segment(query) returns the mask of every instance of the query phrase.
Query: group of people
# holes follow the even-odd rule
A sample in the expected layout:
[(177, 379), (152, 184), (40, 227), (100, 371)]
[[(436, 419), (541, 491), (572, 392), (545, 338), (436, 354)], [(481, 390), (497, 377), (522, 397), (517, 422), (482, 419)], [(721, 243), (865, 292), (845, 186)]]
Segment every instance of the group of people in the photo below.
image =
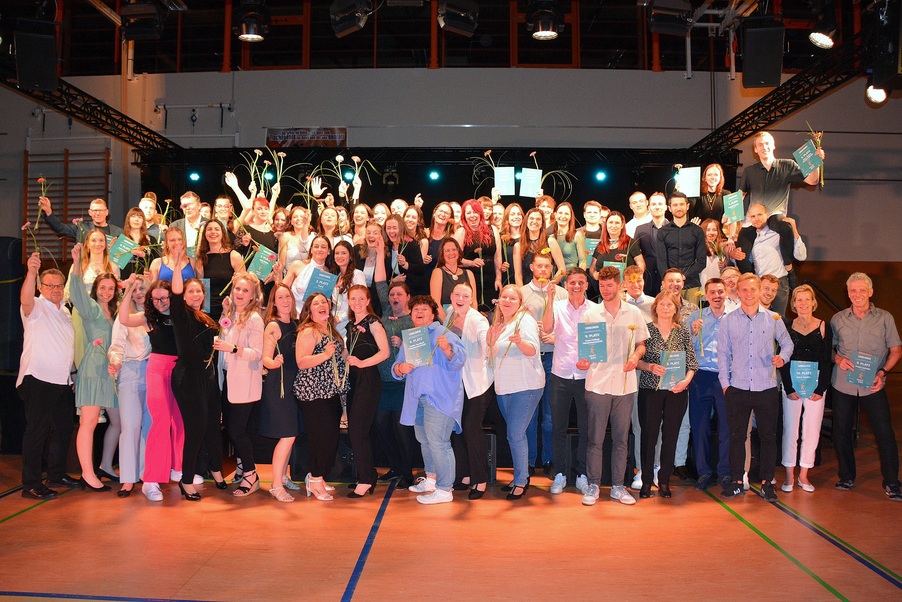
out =
[[(827, 393), (832, 394), (841, 490), (853, 487), (852, 418), (856, 401), (868, 412), (877, 437), (886, 494), (899, 500), (898, 455), (883, 384), (902, 352), (892, 316), (869, 303), (874, 286), (865, 274), (852, 274), (847, 284), (852, 306), (826, 323), (813, 316), (818, 304), (811, 286), (791, 286), (792, 262), (806, 254), (796, 224), (785, 215), (790, 183), (809, 182), (794, 162), (774, 158), (772, 136), (761, 132), (754, 141), (760, 163), (747, 168), (743, 185), (748, 226), (724, 219), (722, 167), (713, 164), (704, 170), (701, 198), (636, 192), (629, 198), (632, 220), (593, 201), (585, 202), (581, 228), (572, 205), (541, 194), (532, 209), (486, 197), (436, 205), (427, 226), (422, 201), (341, 205), (317, 183), (319, 202), (310, 207), (278, 207), (278, 183), (269, 198), (244, 193), (231, 173), (225, 177), (242, 211), (236, 215), (231, 196), (217, 197), (205, 218), (199, 196), (189, 191), (179, 199), (184, 217), (167, 224), (150, 193), (128, 212), (124, 230), (109, 224), (103, 199), (91, 202), (90, 218), (71, 226), (56, 219), (48, 198), (39, 200), (49, 226), (76, 241), (69, 280), (55, 268), (40, 272), (40, 255), (31, 255), (21, 297), (25, 342), (17, 386), (28, 416), (23, 451), (23, 496), (40, 499), (56, 498), (55, 486), (108, 491), (101, 478), (120, 482), (119, 496), (127, 497), (139, 481), (148, 500), (163, 500), (162, 485), (175, 479), (185, 500), (200, 501), (198, 486), (207, 474), (222, 490), (222, 424), (236, 451), (235, 497), (245, 497), (261, 487), (248, 427), (255, 407), (259, 412), (259, 434), (275, 440), (270, 495), (289, 503), (301, 488), (287, 469), (295, 439), (305, 432), (310, 470), (304, 478), (305, 494), (327, 502), (336, 496), (326, 477), (332, 472), (342, 426), (347, 428), (357, 471), (349, 498), (371, 495), (380, 479), (411, 490), (424, 505), (451, 502), (456, 488), (473, 500), (483, 498), (489, 478), (484, 422), (494, 407), (500, 412), (513, 459), (513, 479), (503, 490), (511, 501), (526, 496), (536, 466), (544, 466), (555, 495), (574, 482), (586, 506), (597, 503), (605, 462), (602, 444), (610, 423), (611, 498), (627, 505), (654, 494), (669, 499), (671, 477), (685, 476), (690, 432), (700, 490), (717, 481), (728, 498), (748, 490), (750, 431), (756, 424), (760, 442), (760, 495), (774, 502), (778, 423), (783, 414), (784, 491), (815, 489), (809, 480)], [(71, 385), (74, 378), (80, 425), (76, 443), (82, 476), (77, 482), (64, 472), (71, 425)], [(99, 466), (94, 464), (93, 433), (103, 411), (109, 421)], [(575, 404), (579, 444), (572, 463), (568, 440), (571, 407)], [(110, 256), (110, 246), (120, 235), (133, 241), (126, 258)], [(262, 279), (247, 269), (260, 252), (271, 259)], [(389, 460), (389, 472), (379, 477), (373, 456), (376, 442)], [(414, 481), (415, 441), (419, 443), (426, 475)], [(712, 414), (717, 416), (717, 465), (710, 444)], [(869, 382), (856, 375), (869, 365), (876, 371)], [(639, 471), (626, 471), (631, 450)], [(791, 322), (783, 317), (787, 304), (797, 315)], [(118, 445), (119, 473), (112, 466)]]

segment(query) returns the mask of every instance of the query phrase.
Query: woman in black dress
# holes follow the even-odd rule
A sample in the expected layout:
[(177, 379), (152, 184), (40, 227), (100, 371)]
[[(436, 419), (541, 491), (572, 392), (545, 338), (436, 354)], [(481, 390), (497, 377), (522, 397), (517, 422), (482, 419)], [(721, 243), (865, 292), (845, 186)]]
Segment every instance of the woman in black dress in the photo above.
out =
[(244, 263), (241, 255), (233, 249), (225, 230), (221, 223), (217, 220), (210, 220), (204, 224), (195, 257), (195, 269), (199, 278), (204, 279), (209, 279), (210, 283), (210, 315), (214, 320), (218, 320), (222, 313), (222, 300), (228, 293), (228, 288), (235, 273), (245, 271)]
[(521, 237), (514, 247), (514, 262), (515, 282), (517, 286), (523, 286), (532, 281), (533, 277), (531, 270), (532, 259), (535, 254), (540, 253), (545, 249), (549, 250), (556, 268), (552, 281), (557, 284), (562, 277), (566, 270), (564, 258), (559, 245), (554, 237), (548, 237), (543, 214), (538, 208), (528, 210), (524, 218), (525, 227), (521, 228)]
[(268, 372), (264, 378), (259, 420), (259, 435), (279, 440), (273, 452), (272, 467), (272, 484), (269, 493), (280, 502), (291, 502), (295, 499), (285, 489), (297, 490), (301, 489), (286, 474), (288, 459), (296, 438), (301, 432), (300, 408), (292, 388), (297, 374), (297, 365), (294, 351), (296, 339), (297, 317), (293, 293), (289, 287), (282, 283), (277, 283), (273, 289), (264, 319), (266, 326), (264, 331), (263, 364)]
[(501, 269), (502, 271), (502, 285), (515, 284), (514, 261), (514, 248), (516, 244), (520, 239), (523, 224), (524, 214), (521, 206), (517, 203), (512, 203), (504, 209), (501, 228), (499, 234), (502, 245), (501, 249), (502, 259)]
[(414, 295), (428, 293), (429, 282), (426, 277), (422, 254), (418, 243), (404, 233), (405, 226), (402, 216), (394, 214), (389, 216), (383, 226), (390, 244), (391, 266), (390, 278), (393, 280), (399, 278), (407, 283)]
[[(199, 501), (201, 497), (193, 484), (199, 456), (206, 437), (212, 432), (219, 433), (219, 392), (214, 371), (216, 366), (212, 360), (213, 339), (216, 332), (216, 322), (202, 311), (205, 293), (203, 285), (196, 277), (183, 282), (181, 271), (173, 272), (170, 309), (178, 355), (172, 374), (172, 389), (184, 423), (185, 436), (182, 454), (182, 477), (178, 487), (187, 501)], [(222, 478), (220, 465), (220, 479), (216, 481), (217, 487), (223, 489), (227, 486)], [(221, 450), (221, 439), (217, 438)]]
[(481, 203), (473, 198), (463, 203), (462, 210), (463, 214), (462, 227), (454, 234), (463, 251), (462, 266), (473, 271), (477, 286), (474, 293), (480, 311), (487, 312), (492, 309), (501, 287), (501, 242), (499, 234), (485, 219)]
[(430, 225), (428, 232), (428, 239), (427, 252), (424, 256), (424, 261), (427, 276), (431, 278), (433, 272), (437, 266), (437, 262), (439, 258), (439, 246), (444, 239), (453, 235), (455, 227), (452, 219), (453, 211), (449, 203), (445, 202), (441, 202), (434, 208)]
[(721, 224), (724, 214), (723, 196), (731, 192), (724, 189), (725, 179), (723, 169), (719, 164), (710, 164), (704, 170), (700, 187), (701, 196), (694, 202), (690, 210), (690, 215), (696, 223), (700, 223), (708, 219), (712, 219)]
[(347, 361), (350, 372), (350, 390), (347, 397), (348, 415), (348, 431), (357, 471), (357, 486), (347, 497), (358, 498), (372, 492), (376, 482), (377, 474), (373, 464), (373, 456), (370, 433), (381, 394), (382, 387), (378, 364), (389, 357), (390, 353), (386, 332), (371, 306), (369, 289), (363, 285), (352, 285), (347, 293), (350, 312), (346, 337), (348, 353)]
[[(462, 268), (460, 264), (461, 254), (461, 249), (456, 239), (452, 237), (443, 240), (438, 250), (438, 256), (437, 269), (433, 271), (430, 281), (430, 295), (438, 306), (438, 317), (443, 323), (446, 318), (445, 306), (451, 304), (451, 294), (458, 281), (462, 279), (468, 281), (475, 292), (476, 288), (475, 279), (471, 270)], [(473, 308), (478, 309), (474, 294)]]

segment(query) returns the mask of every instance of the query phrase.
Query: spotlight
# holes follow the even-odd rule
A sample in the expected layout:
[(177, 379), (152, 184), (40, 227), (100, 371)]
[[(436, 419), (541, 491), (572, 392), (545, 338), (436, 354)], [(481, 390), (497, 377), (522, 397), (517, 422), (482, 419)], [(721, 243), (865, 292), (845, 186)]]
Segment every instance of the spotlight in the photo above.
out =
[(809, 34), (809, 41), (818, 48), (827, 49), (833, 48), (834, 44), (834, 39), (837, 33), (838, 29), (834, 16), (835, 12), (834, 3), (830, 0), (826, 0), (812, 5), (812, 10), (817, 16), (817, 22), (814, 28)]
[(385, 168), (382, 179), (383, 183), (389, 191), (392, 191), (399, 182), (399, 178), (397, 172), (396, 166), (392, 165)]
[(605, 181), (607, 176), (606, 177), (606, 172), (602, 171), (597, 171), (595, 175), (595, 177), (596, 181), (601, 182)]
[(553, 40), (557, 38), (559, 33), (564, 32), (564, 21), (562, 13), (556, 1), (540, 0), (536, 0), (530, 4), (528, 10), (530, 15), (527, 20), (527, 31), (532, 32), (532, 37), (537, 40), (544, 41)]
[(270, 181), (271, 181), (275, 178), (274, 173), (266, 171), (263, 176), (265, 180)]
[(193, 171), (188, 174), (188, 179), (192, 182), (198, 182), (201, 178), (200, 174), (196, 171)]
[(446, 0), (439, 2), (437, 19), (440, 27), (445, 31), (453, 32), (466, 37), (471, 37), (475, 31), (478, 20), (479, 4), (474, 0)]
[(343, 173), (343, 175), (344, 179), (349, 182), (353, 180), (354, 178), (354, 172), (352, 171), (347, 171)]
[(887, 102), (888, 96), (887, 91), (881, 88), (877, 88), (871, 83), (866, 90), (865, 96), (868, 103), (876, 106), (880, 106)]
[(437, 181), (439, 179), (440, 175), (438, 171), (434, 170), (431, 170), (429, 174), (429, 179), (433, 181)]
[(330, 6), (330, 19), (332, 27), (336, 37), (342, 38), (362, 29), (365, 25), (369, 16), (373, 11), (373, 4), (371, 0), (334, 0)]
[(693, 5), (687, 0), (654, 0), (651, 4), (648, 19), (649, 32), (684, 37), (688, 34), (692, 26)]
[(121, 34), (123, 39), (129, 41), (152, 40), (159, 40), (163, 29), (163, 16), (160, 6), (151, 2), (135, 2), (121, 6), (119, 13), (121, 24)]
[(521, 171), (517, 171), (515, 174), (515, 179), (517, 180), (521, 180), (522, 178), (522, 173)]
[(265, 4), (265, 0), (241, 0), (240, 6), (236, 13), (235, 19), (237, 24), (233, 29), (233, 33), (237, 35), (240, 41), (252, 43), (263, 41), (265, 35), (269, 30), (269, 10)]

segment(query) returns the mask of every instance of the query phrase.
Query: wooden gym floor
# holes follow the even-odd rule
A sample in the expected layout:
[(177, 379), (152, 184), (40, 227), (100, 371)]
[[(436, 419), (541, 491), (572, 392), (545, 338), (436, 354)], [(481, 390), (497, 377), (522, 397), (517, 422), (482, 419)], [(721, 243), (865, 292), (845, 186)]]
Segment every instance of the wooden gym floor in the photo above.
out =
[[(672, 482), (674, 496), (669, 501), (655, 497), (628, 507), (610, 500), (608, 487), (595, 507), (582, 507), (580, 495), (571, 487), (558, 497), (548, 494), (550, 481), (539, 475), (524, 500), (508, 502), (498, 488), (510, 479), (510, 471), (499, 471), (498, 483), (481, 501), (467, 501), (465, 492), (456, 492), (454, 503), (422, 507), (411, 493), (380, 484), (373, 495), (357, 500), (345, 499), (342, 485), (334, 502), (320, 502), (297, 491), (295, 503), (279, 503), (268, 494), (269, 466), (261, 466), (265, 489), (243, 500), (206, 484), (201, 503), (183, 502), (174, 483), (164, 488), (165, 501), (151, 504), (137, 491), (125, 500), (110, 492), (67, 491), (56, 500), (37, 502), (20, 497), (20, 457), (0, 456), (0, 597), (18, 599), (132, 600), (137, 599), (220, 600), (379, 600), (399, 597), (504, 600), (554, 600), (586, 598), (634, 600), (656, 598), (722, 600), (752, 599), (845, 600), (902, 599), (902, 503), (889, 502), (882, 490), (877, 453), (866, 419), (858, 449), (858, 479), (852, 492), (835, 491), (836, 464), (829, 442), (824, 447), (823, 464), (810, 472), (816, 492), (780, 493), (779, 504), (768, 504), (752, 492), (732, 501), (722, 501), (715, 486), (706, 493), (695, 491), (689, 482)], [(902, 413), (896, 403), (895, 431), (902, 434)], [(783, 483), (783, 471), (778, 467), (778, 486)]]

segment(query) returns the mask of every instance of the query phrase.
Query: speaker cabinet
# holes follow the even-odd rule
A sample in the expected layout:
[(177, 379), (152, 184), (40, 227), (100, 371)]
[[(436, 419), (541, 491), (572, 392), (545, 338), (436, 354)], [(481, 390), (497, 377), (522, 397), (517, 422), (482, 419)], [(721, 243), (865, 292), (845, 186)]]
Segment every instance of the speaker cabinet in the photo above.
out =
[(784, 38), (784, 28), (783, 24), (772, 19), (748, 19), (743, 22), (741, 34), (743, 63), (742, 74), (742, 85), (746, 88), (776, 87), (780, 85), (783, 62)]
[(24, 90), (36, 90), (46, 92), (54, 92), (58, 86), (58, 75), (57, 66), (58, 60), (55, 36), (18, 31), (15, 34), (16, 56), (16, 64), (18, 83), (18, 88)]

